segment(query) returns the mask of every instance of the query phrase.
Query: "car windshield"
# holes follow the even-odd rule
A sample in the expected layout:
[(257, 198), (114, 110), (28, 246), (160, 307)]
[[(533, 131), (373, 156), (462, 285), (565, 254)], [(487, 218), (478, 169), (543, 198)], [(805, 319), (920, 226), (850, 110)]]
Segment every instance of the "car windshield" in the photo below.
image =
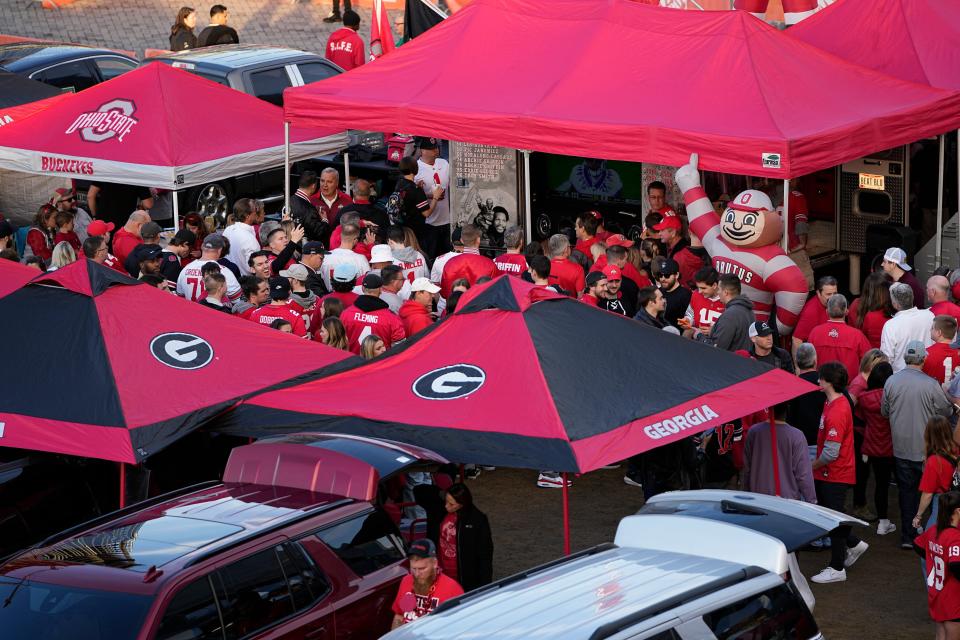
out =
[(110, 640), (136, 637), (143, 623), (144, 617), (152, 601), (151, 597), (33, 582), (28, 574), (23, 581), (0, 577), (0, 636), (7, 638), (59, 639), (82, 640)]

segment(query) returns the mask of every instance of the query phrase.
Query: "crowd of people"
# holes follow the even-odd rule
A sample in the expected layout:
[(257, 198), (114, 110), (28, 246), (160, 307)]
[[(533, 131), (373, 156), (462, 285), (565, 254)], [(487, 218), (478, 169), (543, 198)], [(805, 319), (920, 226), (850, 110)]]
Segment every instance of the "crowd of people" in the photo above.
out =
[[(839, 293), (835, 277), (821, 277), (800, 315), (792, 337), (780, 346), (774, 323), (758, 320), (736, 274), (718, 273), (680, 215), (665, 202), (666, 186), (655, 182), (647, 189), (651, 203), (661, 203), (646, 219), (642, 237), (634, 241), (606, 226), (596, 211), (581, 212), (573, 226), (540, 242), (527, 243), (522, 228), (504, 229), (505, 252), (492, 257), (481, 252), (482, 230), (469, 223), (450, 234), (448, 200), (449, 166), (439, 156), (436, 140), (422, 139), (419, 158), (402, 158), (398, 183), (378, 193), (375, 184), (358, 178), (347, 195), (334, 168), (302, 172), (290, 208), (280, 220), (267, 220), (263, 202), (250, 198), (237, 199), (222, 231), (195, 214), (188, 214), (176, 234), (166, 235), (146, 210), (151, 193), (141, 191), (140, 204), (119, 228), (106, 214), (110, 201), (94, 191), (97, 215), (80, 208), (71, 189), (58, 189), (38, 211), (19, 256), (11, 224), (0, 220), (0, 255), (50, 272), (83, 257), (217, 312), (372, 359), (424, 331), (456, 310), (462, 292), (497, 277), (519, 278), (656, 329), (769, 364), (820, 387), (762, 415), (748, 416), (628, 460), (623, 482), (641, 488), (646, 497), (668, 490), (699, 486), (736, 487), (818, 503), (842, 511), (852, 489), (853, 515), (876, 523), (878, 536), (899, 532), (901, 548), (913, 549), (917, 534), (935, 524), (943, 495), (958, 485), (957, 460), (960, 454), (949, 419), (960, 398), (960, 307), (952, 301), (960, 294), (960, 276), (941, 269), (921, 286), (902, 248), (887, 249), (880, 270), (869, 275), (853, 303)], [(839, 583), (868, 546), (843, 526), (817, 545), (830, 548), (830, 564), (812, 580)], [(900, 514), (891, 518), (887, 492), (890, 478), (896, 481)], [(563, 478), (544, 470), (536, 483), (543, 488), (563, 487)], [(414, 559), (432, 560), (437, 551), (427, 543)], [(775, 475), (770, 446), (775, 429), (778, 467)], [(872, 502), (866, 494), (870, 474), (875, 478)]]

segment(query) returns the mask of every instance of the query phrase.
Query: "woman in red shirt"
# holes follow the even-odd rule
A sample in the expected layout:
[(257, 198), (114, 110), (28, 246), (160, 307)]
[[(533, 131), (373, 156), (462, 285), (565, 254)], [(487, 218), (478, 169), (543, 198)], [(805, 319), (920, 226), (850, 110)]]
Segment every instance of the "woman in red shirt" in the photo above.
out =
[(45, 263), (49, 262), (52, 256), (56, 226), (56, 217), (57, 211), (51, 204), (45, 204), (40, 207), (32, 225), (27, 234), (25, 256), (34, 255), (44, 260)]
[(855, 413), (865, 424), (861, 454), (867, 457), (869, 465), (875, 476), (874, 505), (878, 519), (877, 534), (884, 535), (896, 531), (896, 525), (888, 519), (888, 498), (889, 482), (894, 466), (891, 431), (889, 420), (881, 414), (883, 389), (887, 380), (893, 373), (892, 367), (885, 359), (873, 366), (868, 378), (866, 390), (858, 396)]
[(928, 529), (914, 540), (915, 550), (925, 559), (925, 566), (929, 568), (926, 578), (929, 614), (936, 624), (936, 640), (953, 640), (960, 639), (960, 529), (960, 493), (951, 491), (941, 495), (937, 501), (939, 514), (935, 526)]
[[(843, 393), (847, 386), (847, 371), (843, 364), (834, 361), (825, 363), (820, 369), (820, 386), (827, 399), (821, 419), (817, 441), (817, 456), (812, 465), (816, 487), (818, 504), (843, 513), (848, 490), (855, 482), (853, 419), (850, 404)], [(818, 584), (846, 581), (846, 568), (851, 567), (868, 548), (867, 544), (853, 535), (850, 525), (838, 527), (831, 532), (831, 562), (825, 569), (810, 579)]]
[(455, 579), (468, 591), (490, 583), (492, 578), (493, 545), (491, 531), (487, 517), (474, 506), (472, 494), (464, 483), (453, 483), (447, 491), (444, 505), (446, 512), (440, 524), (438, 537), (439, 547), (438, 559), (443, 572)]
[(891, 277), (884, 272), (876, 272), (869, 275), (865, 280), (861, 297), (856, 300), (851, 304), (848, 315), (854, 326), (860, 329), (866, 336), (872, 347), (879, 348), (883, 326), (894, 314), (889, 293), (889, 288), (892, 283)]
[(932, 503), (933, 507), (930, 516), (925, 527), (933, 526), (937, 520), (937, 502), (933, 499), (938, 495), (951, 491), (954, 475), (957, 468), (958, 449), (953, 439), (953, 430), (947, 418), (937, 415), (930, 418), (925, 428), (924, 438), (927, 457), (925, 461), (919, 487), (921, 493), (921, 497), (917, 513), (913, 521), (913, 527), (920, 529), (923, 514)]

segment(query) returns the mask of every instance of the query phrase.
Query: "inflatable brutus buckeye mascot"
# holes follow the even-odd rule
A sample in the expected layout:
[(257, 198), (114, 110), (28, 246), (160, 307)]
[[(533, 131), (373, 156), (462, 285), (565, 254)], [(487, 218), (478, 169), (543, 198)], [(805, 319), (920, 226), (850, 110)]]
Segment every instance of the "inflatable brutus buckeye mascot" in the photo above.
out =
[(779, 245), (784, 225), (769, 197), (761, 191), (747, 190), (737, 195), (729, 204), (722, 217), (718, 217), (701, 184), (697, 167), (698, 155), (692, 153), (690, 163), (678, 169), (675, 175), (677, 184), (683, 193), (691, 232), (697, 235), (712, 258), (713, 265), (720, 274), (733, 274), (741, 279), (742, 294), (752, 300), (757, 319), (768, 321), (774, 299), (777, 307), (777, 325), (780, 336), (791, 333), (806, 300), (808, 291), (806, 278), (800, 269), (785, 253)]

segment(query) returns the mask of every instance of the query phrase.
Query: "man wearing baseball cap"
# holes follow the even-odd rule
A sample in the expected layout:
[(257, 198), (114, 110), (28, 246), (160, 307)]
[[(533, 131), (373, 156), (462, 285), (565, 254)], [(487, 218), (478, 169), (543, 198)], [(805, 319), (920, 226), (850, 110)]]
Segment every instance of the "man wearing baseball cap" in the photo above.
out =
[(426, 278), (421, 277), (414, 280), (412, 284), (409, 299), (404, 302), (399, 311), (399, 315), (404, 325), (406, 336), (410, 337), (429, 327), (435, 321), (431, 313), (434, 302), (441, 289)]
[(906, 252), (902, 248), (892, 247), (887, 249), (883, 257), (882, 270), (892, 277), (894, 281), (909, 285), (914, 292), (914, 305), (919, 309), (926, 308), (925, 290), (917, 278), (907, 260)]
[(303, 265), (307, 270), (307, 278), (305, 282), (306, 288), (311, 291), (319, 297), (326, 296), (329, 292), (321, 276), (321, 270), (324, 260), (324, 256), (329, 253), (321, 242), (317, 241), (308, 241), (303, 244), (301, 252), (301, 258), (299, 264)]
[(659, 268), (655, 270), (657, 282), (665, 300), (666, 306), (663, 316), (664, 320), (668, 325), (680, 330), (679, 321), (685, 315), (690, 303), (692, 295), (690, 289), (681, 285), (678, 264), (675, 260), (668, 258), (659, 263)]
[[(87, 231), (88, 237), (101, 237), (109, 248), (110, 235), (115, 227), (114, 223), (100, 220), (94, 220), (87, 226)], [(126, 274), (128, 273), (122, 264), (115, 256), (108, 252), (106, 257), (101, 263), (121, 273)]]
[(584, 303), (593, 306), (602, 306), (603, 295), (606, 290), (607, 281), (605, 275), (601, 272), (592, 271), (586, 275), (585, 282), (585, 289), (579, 300)]
[(774, 345), (774, 332), (768, 323), (763, 321), (755, 321), (749, 325), (748, 334), (752, 344), (748, 351), (752, 358), (783, 370), (791, 374), (795, 373), (792, 357), (788, 351)]
[(682, 285), (690, 288), (694, 287), (693, 280), (696, 273), (704, 265), (703, 261), (690, 250), (690, 242), (682, 235), (683, 225), (679, 215), (665, 215), (660, 223), (654, 226), (654, 230), (658, 232), (660, 240), (666, 247), (667, 251), (666, 256), (676, 261), (680, 269), (680, 280)]
[(77, 200), (76, 195), (73, 189), (68, 187), (63, 187), (55, 190), (50, 202), (58, 211), (72, 213), (74, 216), (74, 231), (81, 242), (90, 235), (87, 229), (93, 219), (87, 211), (77, 206)]
[(364, 338), (371, 334), (379, 336), (387, 349), (406, 338), (404, 326), (399, 317), (390, 310), (388, 304), (379, 297), (383, 284), (380, 274), (367, 273), (362, 280), (362, 294), (357, 297), (353, 304), (345, 309), (340, 317), (346, 332), (350, 351), (358, 355)]
[(283, 276), (274, 276), (269, 279), (268, 283), (271, 301), (268, 305), (259, 308), (252, 312), (249, 319), (254, 322), (269, 327), (276, 320), (281, 319), (291, 323), (294, 334), (300, 337), (305, 337), (307, 333), (306, 325), (297, 305), (289, 304), (291, 288), (288, 278)]
[[(204, 238), (201, 248), (201, 257), (185, 265), (178, 276), (176, 290), (177, 294), (189, 300), (198, 301), (206, 296), (203, 283), (203, 266), (210, 262), (217, 263), (225, 246), (224, 239), (218, 234), (210, 234)], [(238, 299), (242, 293), (240, 285), (232, 271), (224, 268), (223, 273), (226, 279), (228, 298), (232, 301)]]
[(601, 293), (602, 297), (599, 306), (609, 311), (631, 318), (636, 314), (636, 300), (632, 300), (621, 291), (622, 279), (623, 279), (621, 270), (613, 265), (609, 265), (601, 271), (607, 281), (606, 288)]
[(413, 621), (430, 613), (442, 603), (464, 593), (463, 589), (457, 582), (440, 571), (435, 544), (429, 539), (425, 538), (411, 542), (407, 554), (411, 571), (401, 581), (392, 608), (395, 615), (392, 624), (393, 629)]
[(303, 264), (296, 263), (283, 270), (279, 270), (279, 276), (288, 278), (291, 287), (290, 294), (290, 299), (301, 307), (304, 311), (313, 309), (319, 297), (307, 288), (306, 281), (309, 276), (308, 270)]

